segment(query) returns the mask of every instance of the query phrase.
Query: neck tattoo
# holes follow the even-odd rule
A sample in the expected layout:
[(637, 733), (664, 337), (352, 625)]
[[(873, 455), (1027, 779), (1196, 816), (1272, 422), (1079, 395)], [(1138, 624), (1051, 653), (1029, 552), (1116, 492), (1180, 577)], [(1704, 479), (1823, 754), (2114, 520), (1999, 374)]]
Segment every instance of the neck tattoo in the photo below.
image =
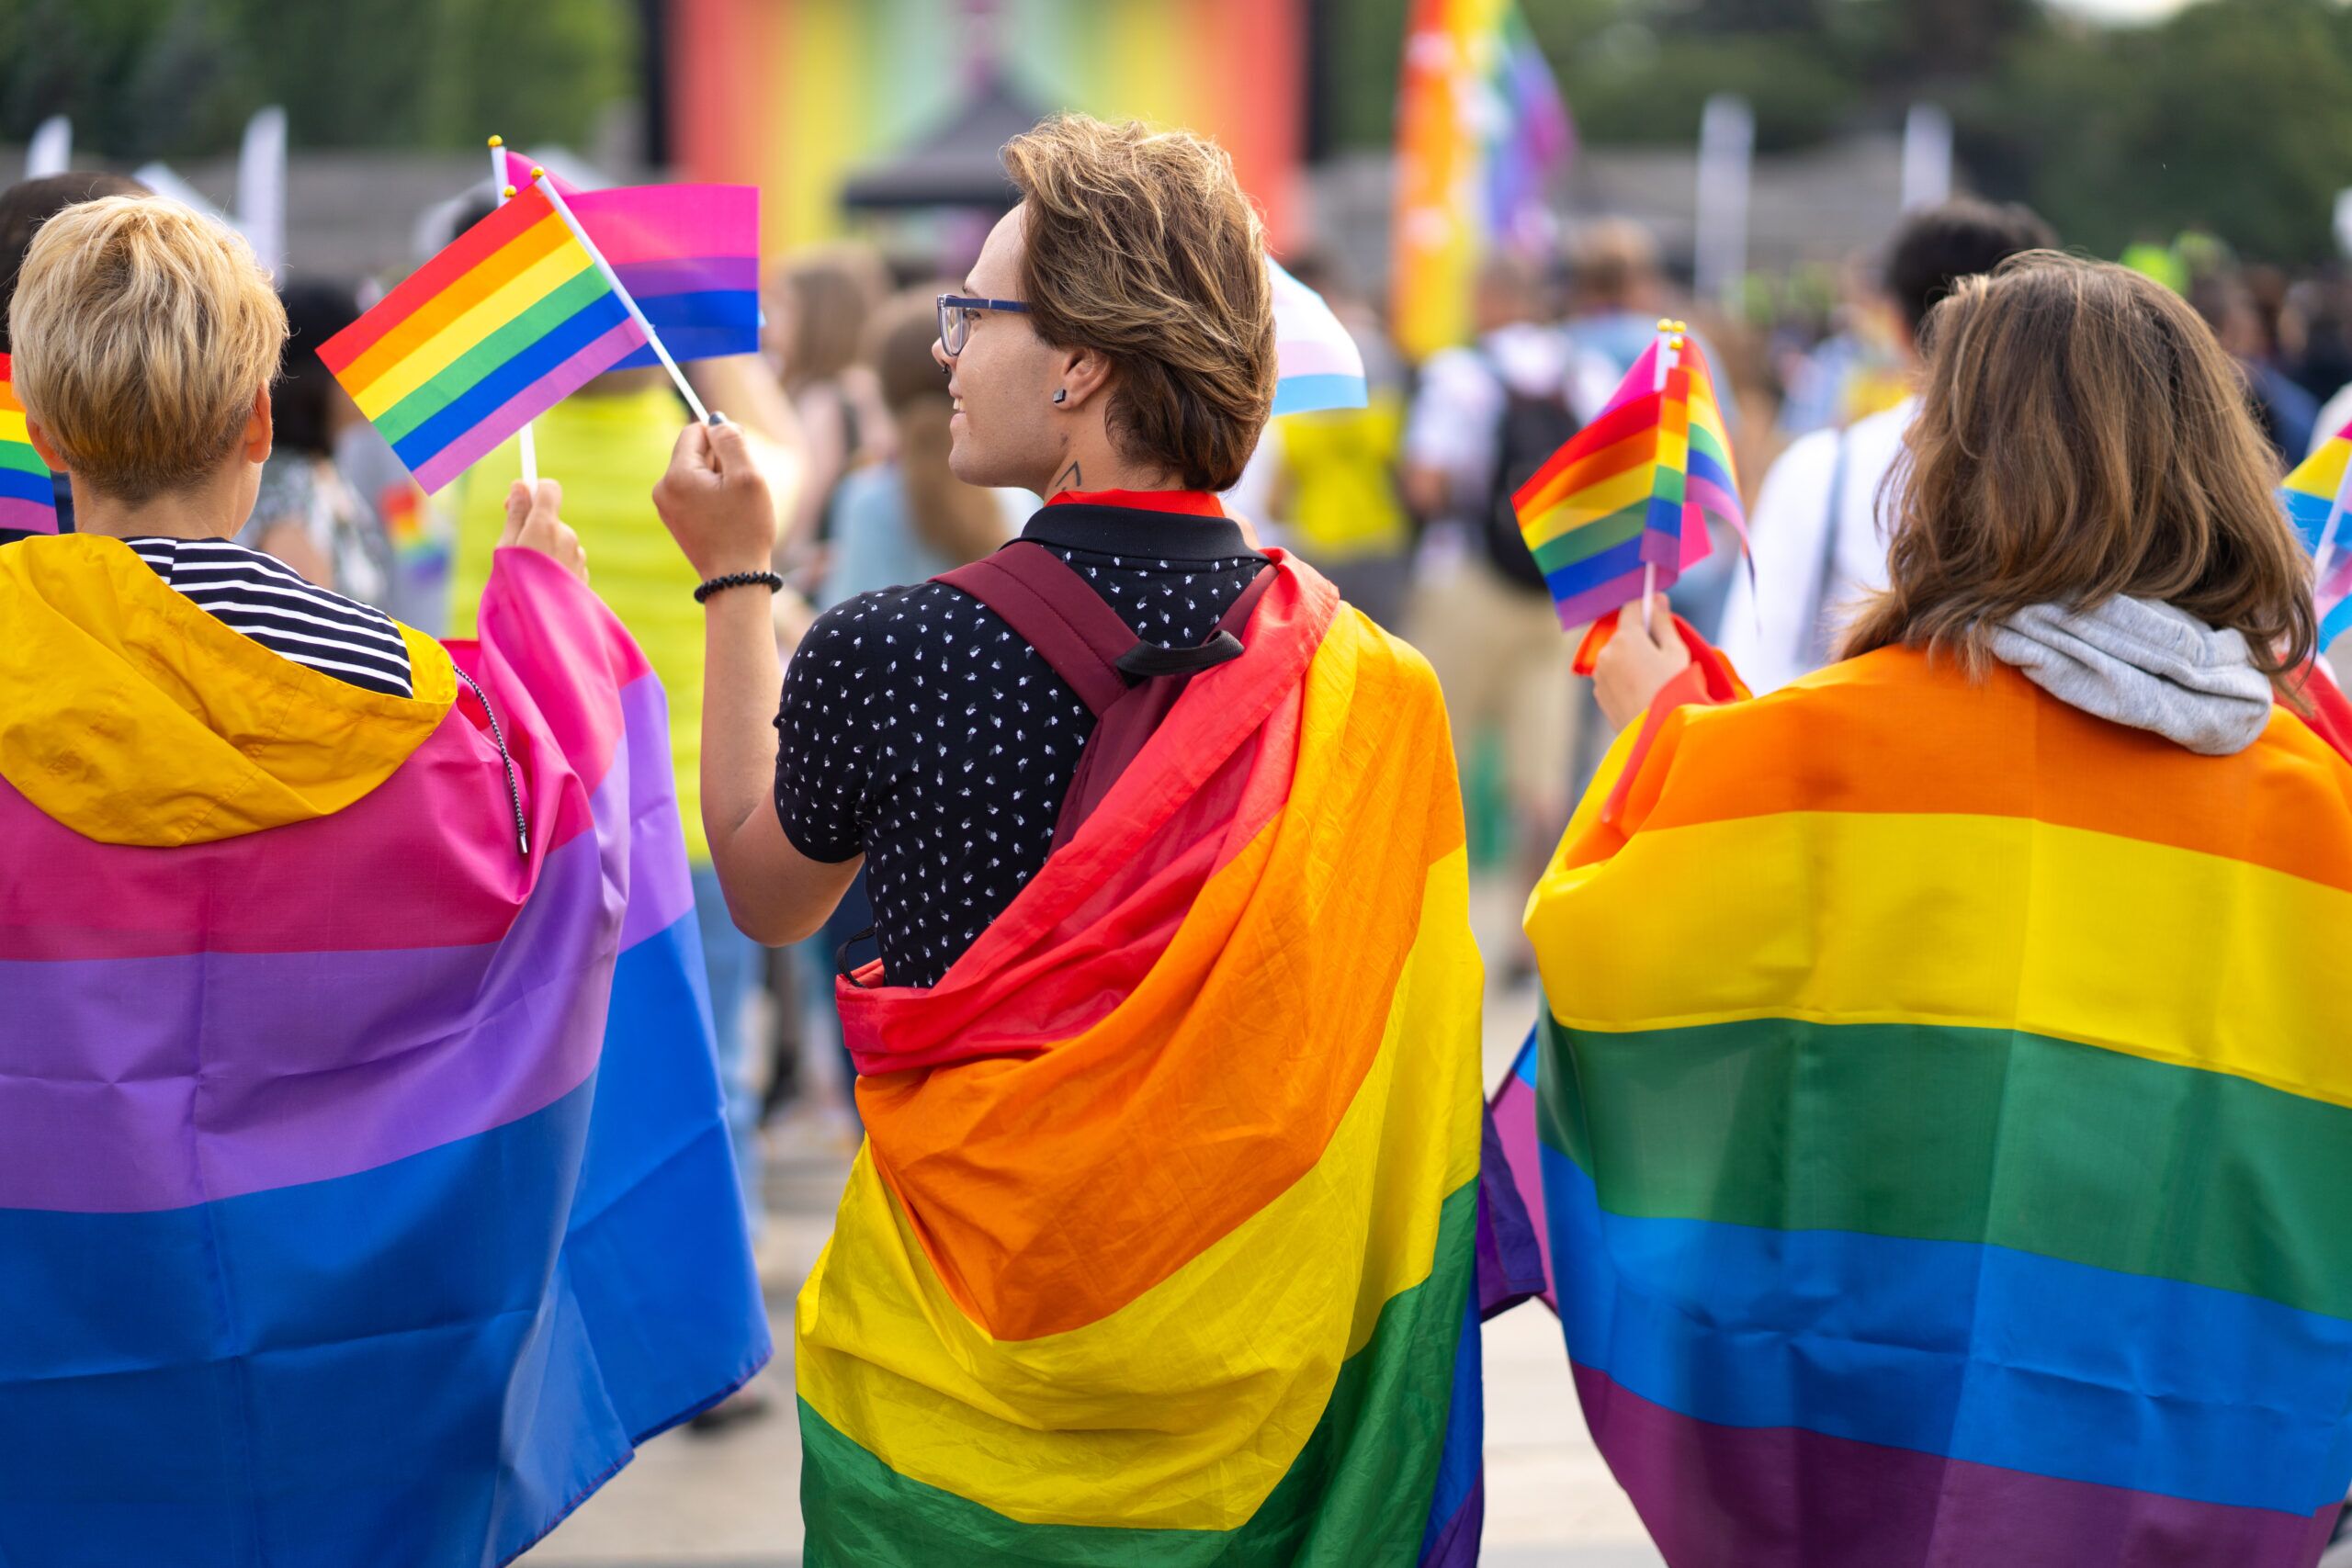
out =
[(1079, 463), (1074, 461), (1058, 475), (1053, 485), (1053, 491), (1057, 492), (1083, 488), (1082, 473)]

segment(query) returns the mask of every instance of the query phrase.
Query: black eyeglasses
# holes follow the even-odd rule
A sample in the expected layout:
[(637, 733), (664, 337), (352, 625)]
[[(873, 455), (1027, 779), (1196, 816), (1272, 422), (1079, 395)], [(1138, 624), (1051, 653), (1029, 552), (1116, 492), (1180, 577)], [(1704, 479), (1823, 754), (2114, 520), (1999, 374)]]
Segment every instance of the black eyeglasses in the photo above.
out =
[(944, 352), (951, 357), (960, 354), (967, 341), (971, 325), (979, 311), (986, 310), (1028, 313), (1030, 306), (1022, 302), (1001, 299), (941, 294), (937, 298), (939, 339)]

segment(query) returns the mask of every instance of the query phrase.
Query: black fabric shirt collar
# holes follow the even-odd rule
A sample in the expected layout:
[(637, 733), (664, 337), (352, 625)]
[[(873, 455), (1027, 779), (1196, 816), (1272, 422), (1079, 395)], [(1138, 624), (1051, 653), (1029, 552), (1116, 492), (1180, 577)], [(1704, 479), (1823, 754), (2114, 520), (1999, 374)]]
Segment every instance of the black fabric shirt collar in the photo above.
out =
[(1256, 556), (1234, 519), (1075, 502), (1044, 507), (1032, 517), (1020, 535), (1023, 540), (1096, 554), (1201, 561), (1240, 558)]

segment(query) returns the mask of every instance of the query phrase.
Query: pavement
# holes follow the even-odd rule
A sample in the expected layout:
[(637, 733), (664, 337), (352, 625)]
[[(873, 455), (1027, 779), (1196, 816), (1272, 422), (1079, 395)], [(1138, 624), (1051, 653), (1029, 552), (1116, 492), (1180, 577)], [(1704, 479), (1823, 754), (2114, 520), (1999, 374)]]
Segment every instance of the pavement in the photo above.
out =
[[(765, 1184), (770, 1228), (762, 1257), (778, 1356), (764, 1378), (773, 1398), (769, 1413), (707, 1434), (681, 1429), (649, 1442), (633, 1462), (522, 1560), (523, 1568), (798, 1568), (802, 1527), (798, 1503), (799, 1447), (789, 1365), (792, 1299), (828, 1236), (851, 1151), (841, 1122), (820, 1102), (840, 1093), (828, 1062), (812, 1064), (815, 1105), (797, 1108), (771, 1128)], [(1611, 1478), (1580, 1419), (1555, 1320), (1540, 1303), (1528, 1303), (1485, 1325), (1487, 1509), (1483, 1562), (1488, 1568), (1664, 1568), (1624, 1495)], [(1474, 887), (1473, 917), (1489, 968), (1485, 1051), (1487, 1079), (1498, 1083), (1523, 1037), (1536, 1002), (1532, 984), (1504, 979), (1501, 958), (1518, 942), (1516, 897), (1498, 884)]]

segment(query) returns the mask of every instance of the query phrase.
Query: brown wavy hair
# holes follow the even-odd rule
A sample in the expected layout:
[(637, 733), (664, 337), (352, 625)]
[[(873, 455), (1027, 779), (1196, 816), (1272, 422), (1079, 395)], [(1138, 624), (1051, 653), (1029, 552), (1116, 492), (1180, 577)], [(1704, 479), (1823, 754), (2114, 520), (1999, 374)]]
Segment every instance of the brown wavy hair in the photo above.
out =
[(1867, 604), (1843, 639), (1847, 658), (1898, 643), (1956, 655), (1973, 674), (1987, 668), (1992, 628), (2017, 611), (2045, 602), (2087, 610), (2120, 594), (2167, 603), (2210, 625), (2244, 633), (2256, 664), (2276, 682), (2311, 659), (2318, 639), (2308, 559), (2274, 496), (2279, 470), (2249, 414), (2243, 378), (2199, 317), (2173, 292), (2120, 265), (2035, 250), (1959, 284), (1928, 316), (1921, 338), (1927, 357), (1920, 406), (1905, 434), (1904, 458), (1884, 482), (1894, 500), (1889, 587)]
[(1024, 204), (1023, 295), (1035, 332), (1055, 348), (1091, 347), (1106, 355), (1115, 368), (1107, 423), (1113, 439), (1131, 460), (1160, 466), (1191, 490), (1224, 490), (1238, 479), (1271, 412), (1276, 376), (1273, 319), (1262, 223), (1238, 185), (1228, 155), (1213, 142), (1183, 132), (1152, 133), (1137, 122), (1111, 125), (1080, 115), (1051, 117), (1005, 146), (1004, 164)]
[(870, 326), (866, 355), (899, 433), (898, 461), (913, 535), (933, 554), (961, 565), (978, 559), (1007, 540), (1001, 508), (991, 491), (958, 481), (950, 469), (952, 401), (932, 350), (938, 341), (937, 294), (957, 289), (953, 283), (942, 283), (896, 295), (881, 306)]

